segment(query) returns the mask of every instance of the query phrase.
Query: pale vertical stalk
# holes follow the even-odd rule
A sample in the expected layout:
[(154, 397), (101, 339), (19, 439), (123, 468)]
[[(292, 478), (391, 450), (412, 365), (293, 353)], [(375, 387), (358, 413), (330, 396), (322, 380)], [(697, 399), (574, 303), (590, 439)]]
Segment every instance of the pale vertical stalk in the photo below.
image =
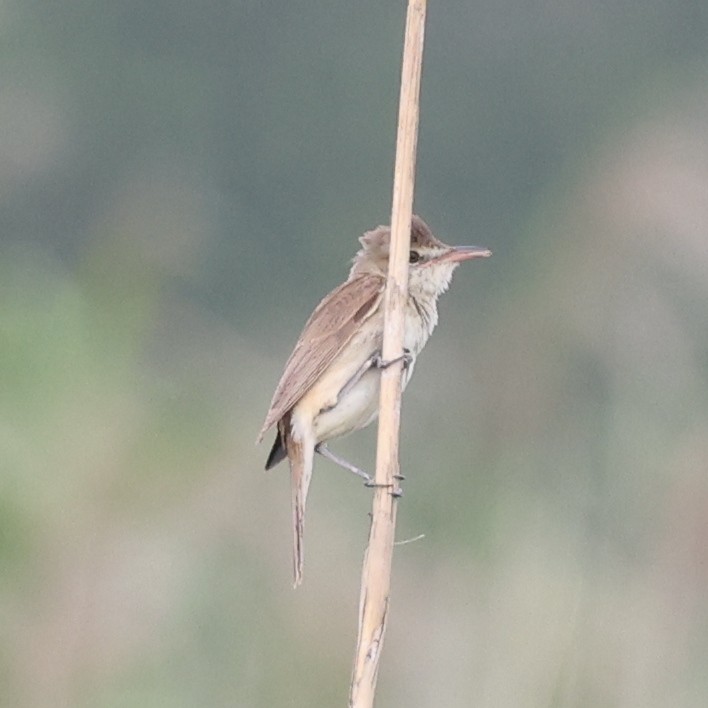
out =
[[(398, 463), (402, 365), (398, 364), (382, 370), (377, 449), (376, 482), (369, 542), (364, 559), (361, 588), (358, 638), (350, 691), (350, 708), (369, 708), (373, 705), (380, 658), (385, 633), (389, 604), (392, 557), (394, 544), (397, 500), (392, 494), (399, 469)], [(408, 285), (408, 259), (413, 198), (419, 109), (419, 97), (424, 35), (426, 0), (409, 0), (407, 12), (402, 69), (391, 223), (391, 250), (384, 302), (385, 322), (382, 355), (387, 362), (403, 354), (404, 310)]]

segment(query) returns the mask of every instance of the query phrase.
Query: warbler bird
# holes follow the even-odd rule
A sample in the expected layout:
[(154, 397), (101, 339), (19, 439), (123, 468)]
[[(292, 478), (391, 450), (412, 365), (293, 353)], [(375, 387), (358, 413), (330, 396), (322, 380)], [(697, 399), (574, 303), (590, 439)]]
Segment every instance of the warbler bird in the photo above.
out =
[[(387, 277), (391, 232), (389, 226), (380, 226), (359, 238), (361, 248), (356, 254), (347, 280), (324, 298), (310, 316), (286, 364), (258, 438), (259, 443), (270, 428), (277, 423), (277, 436), (266, 462), (266, 470), (271, 468), (287, 457), (290, 463), (292, 499), (294, 586), (301, 584), (303, 569), (303, 539), (306, 502), (316, 452), (372, 483), (370, 475), (328, 450), (327, 442), (367, 426), (378, 414), (381, 369), (392, 363), (383, 361), (381, 355), (384, 326), (383, 298)], [(438, 322), (437, 298), (448, 289), (454, 270), (462, 261), (491, 256), (489, 249), (472, 246), (449, 246), (437, 239), (420, 216), (412, 215), (410, 239), (408, 293), (405, 305), (403, 390), (410, 379), (418, 356)]]

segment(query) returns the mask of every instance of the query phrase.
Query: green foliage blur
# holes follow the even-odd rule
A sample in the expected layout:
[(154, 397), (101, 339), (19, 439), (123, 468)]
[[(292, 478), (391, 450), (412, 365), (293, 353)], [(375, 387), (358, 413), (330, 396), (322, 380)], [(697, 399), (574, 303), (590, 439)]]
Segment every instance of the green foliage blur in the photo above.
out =
[[(345, 277), (361, 231), (388, 222), (405, 3), (196, 1), (23, 1), (0, 7), (0, 223), (0, 704), (34, 708), (323, 707), (345, 705), (356, 631), (360, 567), (368, 530), (371, 492), (325, 461), (318, 461), (309, 505), (304, 586), (291, 589), (289, 481), (285, 466), (263, 473), (268, 444), (253, 446), (284, 361), (313, 306)], [(379, 683), (379, 706), (474, 708), (694, 708), (708, 702), (708, 4), (692, 0), (598, 3), (450, 2), (430, 2), (423, 78), (416, 208), (444, 241), (491, 247), (494, 258), (461, 267), (441, 305), (441, 325), (419, 362), (404, 401), (402, 466), (407, 478), (399, 516), (399, 537), (426, 536), (396, 550), (391, 617)], [(368, 430), (334, 445), (343, 456), (373, 469), (375, 430)]]

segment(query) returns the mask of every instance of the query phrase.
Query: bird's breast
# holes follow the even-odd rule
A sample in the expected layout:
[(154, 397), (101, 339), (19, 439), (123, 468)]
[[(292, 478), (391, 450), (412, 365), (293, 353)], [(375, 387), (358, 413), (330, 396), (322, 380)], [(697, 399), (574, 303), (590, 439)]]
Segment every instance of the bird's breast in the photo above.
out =
[(437, 324), (438, 316), (435, 299), (413, 294), (409, 294), (406, 304), (405, 313), (404, 347), (415, 356), (422, 350)]
[[(382, 313), (376, 313), (354, 336), (335, 358), (311, 389), (303, 396), (293, 409), (292, 416), (294, 430), (312, 431), (317, 442), (323, 442), (349, 433), (367, 426), (377, 417), (379, 405), (381, 371), (375, 368), (368, 369), (353, 385), (349, 384), (370, 356), (381, 352), (383, 334)], [(404, 332), (404, 346), (414, 358), (404, 374), (401, 387), (405, 388), (412, 375), (415, 359), (426, 343), (437, 321), (437, 312), (434, 302), (420, 302), (409, 297), (406, 306)]]

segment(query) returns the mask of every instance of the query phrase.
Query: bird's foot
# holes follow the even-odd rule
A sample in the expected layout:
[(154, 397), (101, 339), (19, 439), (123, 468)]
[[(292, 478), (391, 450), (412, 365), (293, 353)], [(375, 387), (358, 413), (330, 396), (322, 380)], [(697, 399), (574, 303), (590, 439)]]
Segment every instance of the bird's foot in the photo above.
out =
[(413, 357), (409, 349), (405, 348), (403, 354), (400, 356), (388, 361), (383, 360), (381, 354), (374, 355), (373, 362), (373, 366), (379, 369), (385, 369), (401, 360), (403, 363), (403, 369), (407, 370), (409, 366), (413, 363)]
[[(364, 483), (365, 486), (369, 488), (387, 488), (391, 490), (390, 492), (391, 496), (395, 498), (399, 498), (403, 496), (403, 489), (399, 485), (391, 484), (384, 484), (378, 483), (373, 480)], [(394, 476), (394, 478), (398, 478), (400, 476)]]

